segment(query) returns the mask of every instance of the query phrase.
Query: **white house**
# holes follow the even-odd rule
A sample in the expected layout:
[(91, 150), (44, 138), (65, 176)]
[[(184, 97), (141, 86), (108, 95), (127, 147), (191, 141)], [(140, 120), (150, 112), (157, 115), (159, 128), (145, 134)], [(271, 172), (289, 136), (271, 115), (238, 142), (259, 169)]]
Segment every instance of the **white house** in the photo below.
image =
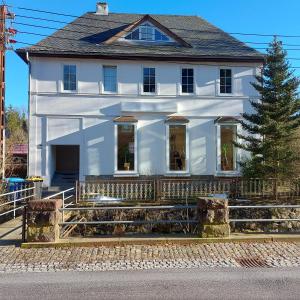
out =
[(43, 176), (46, 185), (54, 184), (56, 179), (70, 176), (82, 180), (97, 177), (141, 177), (145, 175), (174, 176), (239, 176), (238, 162), (244, 154), (233, 147), (232, 142), (240, 129), (237, 120), (243, 112), (250, 110), (249, 100), (258, 98), (258, 94), (251, 85), (263, 62), (263, 55), (197, 16), (149, 15), (109, 13), (107, 3), (97, 3), (97, 13), (87, 13), (34, 46), (17, 50), (18, 55), (29, 65), (30, 79), (29, 108), (29, 156), (28, 175)]

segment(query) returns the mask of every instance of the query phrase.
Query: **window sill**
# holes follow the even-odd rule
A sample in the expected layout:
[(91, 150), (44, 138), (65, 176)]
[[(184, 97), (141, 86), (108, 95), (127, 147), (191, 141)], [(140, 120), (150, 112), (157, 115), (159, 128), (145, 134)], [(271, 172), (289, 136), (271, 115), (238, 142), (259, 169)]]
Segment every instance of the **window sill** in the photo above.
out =
[(191, 175), (190, 173), (184, 172), (169, 172), (164, 175), (166, 177), (190, 177)]
[(138, 177), (140, 176), (139, 173), (135, 172), (115, 172), (113, 176), (114, 177)]
[(236, 95), (232, 93), (229, 94), (227, 93), (222, 94), (224, 93), (218, 93), (218, 96), (221, 97), (233, 97)]
[(238, 171), (217, 171), (215, 175), (215, 176), (230, 177), (235, 177), (239, 176), (237, 177), (241, 176), (241, 173)]

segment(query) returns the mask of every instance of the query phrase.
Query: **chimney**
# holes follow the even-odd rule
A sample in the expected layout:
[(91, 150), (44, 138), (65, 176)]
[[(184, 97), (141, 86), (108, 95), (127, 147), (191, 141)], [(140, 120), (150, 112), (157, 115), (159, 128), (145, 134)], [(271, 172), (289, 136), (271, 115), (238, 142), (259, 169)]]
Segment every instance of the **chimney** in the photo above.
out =
[(105, 2), (97, 2), (96, 7), (96, 14), (99, 15), (108, 15), (108, 4)]

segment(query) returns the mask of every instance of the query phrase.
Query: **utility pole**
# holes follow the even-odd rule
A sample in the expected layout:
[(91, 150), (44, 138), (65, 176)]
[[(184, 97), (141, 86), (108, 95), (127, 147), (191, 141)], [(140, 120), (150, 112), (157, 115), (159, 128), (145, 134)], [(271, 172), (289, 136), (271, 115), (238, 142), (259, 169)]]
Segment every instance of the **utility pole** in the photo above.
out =
[(2, 179), (5, 178), (5, 151), (6, 153), (5, 146), (5, 53), (7, 49), (6, 45), (11, 42), (15, 42), (14, 40), (10, 40), (9, 37), (16, 34), (16, 32), (13, 28), (6, 29), (6, 19), (14, 19), (14, 14), (7, 11), (6, 5), (1, 5), (0, 8), (0, 66), (0, 147), (2, 164), (2, 168), (1, 172), (2, 176)]
[(6, 33), (5, 35), (6, 27), (6, 6), (1, 4), (0, 11), (1, 18), (0, 23), (0, 141), (2, 161), (2, 179), (5, 178), (5, 63)]

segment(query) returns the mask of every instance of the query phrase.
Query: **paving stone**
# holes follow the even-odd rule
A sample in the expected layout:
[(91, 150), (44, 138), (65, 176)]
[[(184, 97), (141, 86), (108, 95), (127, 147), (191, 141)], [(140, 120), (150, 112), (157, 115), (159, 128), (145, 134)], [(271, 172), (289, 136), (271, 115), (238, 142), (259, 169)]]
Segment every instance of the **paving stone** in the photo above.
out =
[(169, 243), (164, 245), (140, 245), (108, 246), (102, 246), (91, 248), (78, 247), (70, 248), (25, 249), (8, 247), (0, 247), (0, 273), (6, 272), (10, 273), (23, 272), (45, 272), (70, 271), (99, 271), (122, 270), (153, 269), (190, 268), (221, 267), (241, 267), (235, 259), (249, 257), (258, 257), (265, 260), (268, 266), (273, 267), (300, 267), (300, 243), (284, 242), (248, 243), (244, 243), (228, 243), (192, 244), (182, 245)]

